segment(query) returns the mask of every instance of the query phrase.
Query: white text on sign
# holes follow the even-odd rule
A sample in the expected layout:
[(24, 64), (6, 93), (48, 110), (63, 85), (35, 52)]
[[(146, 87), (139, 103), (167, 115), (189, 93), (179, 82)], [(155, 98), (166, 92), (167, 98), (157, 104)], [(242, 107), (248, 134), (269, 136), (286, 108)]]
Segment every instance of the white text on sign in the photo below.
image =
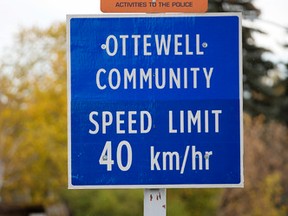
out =
[[(203, 58), (209, 50), (208, 43), (203, 35), (197, 33), (195, 34), (108, 34), (100, 46), (102, 51), (102, 55), (114, 59), (122, 58), (127, 59), (148, 59), (154, 56), (157, 58), (164, 57), (170, 58), (171, 57), (185, 56), (185, 64), (178, 67), (166, 65), (163, 67), (152, 67), (152, 65), (122, 66), (118, 68), (117, 66), (111, 68), (100, 67), (96, 71), (94, 84), (102, 92), (106, 91), (131, 90), (155, 90), (155, 91), (180, 89), (190, 91), (192, 90), (196, 92), (199, 90), (213, 91), (213, 79), (217, 74), (218, 69), (211, 65), (198, 66), (196, 58), (199, 59)], [(89, 113), (88, 119), (91, 124), (88, 132), (90, 135), (109, 134), (136, 134), (149, 135), (157, 126), (154, 120), (155, 116), (148, 110), (117, 110), (112, 111), (106, 110), (102, 111), (94, 110)], [(211, 167), (211, 157), (214, 151), (199, 151), (197, 144), (184, 146), (183, 151), (161, 151), (157, 149), (157, 143), (148, 143), (150, 154), (150, 164), (147, 164), (151, 171), (179, 171), (181, 175), (186, 171), (204, 170), (209, 171)], [(167, 110), (164, 116), (166, 124), (166, 133), (171, 135), (176, 134), (217, 134), (221, 133), (221, 123), (223, 112), (221, 109), (206, 109), (191, 109)], [(107, 166), (107, 171), (112, 171), (112, 166), (122, 171), (128, 171), (133, 165), (133, 146), (138, 144), (124, 140), (119, 143), (111, 140), (106, 142), (99, 159), (99, 164)], [(123, 149), (127, 153), (122, 156)], [(191, 169), (187, 169), (188, 165)]]
[[(117, 111), (113, 113), (109, 111), (98, 112), (93, 110), (89, 115), (89, 120), (93, 126), (89, 131), (89, 134), (107, 134), (107, 128), (112, 128), (115, 130), (113, 132), (117, 134), (146, 134), (151, 132), (153, 124), (153, 118), (151, 113), (147, 111), (127, 111), (129, 112), (121, 111)], [(170, 110), (167, 115), (169, 124), (167, 129), (169, 134), (184, 133), (194, 133), (195, 131), (198, 133), (219, 133), (220, 129), (220, 117), (222, 113), (222, 110), (181, 110), (176, 115), (176, 111)], [(175, 119), (179, 119), (178, 125), (175, 123)], [(127, 126), (127, 129), (124, 127)]]
[[(113, 35), (109, 35), (106, 39), (105, 44), (102, 44), (101, 48), (106, 50), (107, 55), (112, 56), (119, 54), (123, 56), (130, 55), (138, 56), (141, 55), (146, 56), (159, 55), (169, 55), (173, 54), (177, 56), (186, 55), (204, 55), (204, 51), (202, 50), (202, 46), (207, 48), (207, 43), (201, 43), (200, 34), (196, 34), (192, 40), (191, 35), (187, 34), (183, 35), (182, 34), (168, 35), (150, 35), (121, 35), (117, 36)], [(128, 49), (130, 45), (134, 49)], [(128, 53), (128, 50), (132, 50), (132, 53)], [(122, 49), (119, 49), (119, 45), (121, 45)], [(171, 45), (174, 44), (174, 46)]]

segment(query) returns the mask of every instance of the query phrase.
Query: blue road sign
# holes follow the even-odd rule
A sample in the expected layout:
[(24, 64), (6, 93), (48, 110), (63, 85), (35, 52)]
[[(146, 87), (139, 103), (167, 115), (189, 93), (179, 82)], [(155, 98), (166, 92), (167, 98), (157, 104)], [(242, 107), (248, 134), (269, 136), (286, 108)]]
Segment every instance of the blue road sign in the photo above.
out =
[(93, 16), (67, 16), (69, 97), (69, 188), (155, 188), (164, 187), (168, 188), (191, 187), (243, 187), (242, 93), (242, 59), (241, 36), (241, 14), (216, 14), (194, 15), (189, 14), (175, 15)]

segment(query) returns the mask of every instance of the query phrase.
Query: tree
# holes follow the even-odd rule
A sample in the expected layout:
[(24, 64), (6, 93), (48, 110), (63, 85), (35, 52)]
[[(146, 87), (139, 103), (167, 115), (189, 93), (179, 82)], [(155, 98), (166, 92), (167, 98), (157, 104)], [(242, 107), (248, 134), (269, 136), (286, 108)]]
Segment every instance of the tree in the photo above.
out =
[(57, 196), (59, 188), (63, 187), (66, 177), (66, 143), (67, 139), (66, 130), (66, 69), (65, 24), (60, 24), (45, 30), (34, 28), (21, 31), (18, 37), (17, 45), (10, 56), (1, 63), (1, 97), (0, 95), (1, 122), (0, 129), (1, 133), (0, 148), (3, 149), (0, 160), (1, 191), (2, 200), (7, 202), (12, 201), (35, 203), (47, 202), (55, 200)]
[[(287, 195), (287, 181), (285, 175), (281, 174), (286, 172), (287, 144), (287, 128), (273, 120), (286, 124), (288, 120), (287, 112), (288, 108), (288, 95), (287, 62), (277, 62), (264, 58), (264, 54), (272, 52), (259, 46), (254, 38), (255, 34), (267, 34), (262, 31), (244, 24), (242, 29), (243, 33), (242, 37), (243, 51), (243, 62), (244, 110), (254, 117), (245, 115), (244, 122), (244, 137), (245, 150), (244, 165), (245, 189), (224, 189), (218, 215), (287, 215)], [(239, 11), (243, 12), (243, 18), (252, 22), (259, 18), (260, 12), (253, 4), (253, 0), (209, 0), (210, 11), (218, 11), (222, 12)], [(282, 69), (286, 76), (280, 76), (279, 67), (286, 64), (286, 68)]]
[[(242, 37), (243, 51), (243, 75), (244, 97), (244, 110), (255, 116), (263, 113), (269, 119), (276, 119), (284, 123), (288, 124), (288, 117), (286, 113), (288, 109), (288, 78), (287, 63), (278, 62), (274, 62), (263, 57), (264, 54), (272, 51), (260, 47), (254, 37), (255, 33), (261, 34), (265, 34), (267, 33), (247, 25), (243, 25), (242, 31), (243, 33)], [(244, 20), (256, 21), (259, 17), (261, 11), (253, 5), (253, 0), (209, 0), (209, 11), (218, 12), (236, 12), (234, 11), (242, 12)], [(282, 78), (279, 74), (279, 65), (287, 64), (285, 69), (286, 77)]]
[(244, 174), (245, 178), (245, 189), (226, 189), (223, 194), (219, 211), (219, 215), (249, 215), (253, 216), (262, 215), (275, 215), (279, 216), (288, 214), (288, 201), (287, 197), (288, 189), (287, 181), (288, 161), (288, 153), (287, 149), (288, 131), (287, 127), (274, 121), (267, 122), (263, 115), (256, 118), (245, 114), (244, 119), (245, 137), (244, 141), (245, 145)]

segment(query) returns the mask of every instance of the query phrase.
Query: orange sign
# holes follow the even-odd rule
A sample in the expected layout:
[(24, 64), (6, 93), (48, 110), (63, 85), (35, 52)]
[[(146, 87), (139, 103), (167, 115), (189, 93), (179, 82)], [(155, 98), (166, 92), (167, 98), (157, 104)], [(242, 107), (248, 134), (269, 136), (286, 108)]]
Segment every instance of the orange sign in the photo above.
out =
[(208, 7), (208, 0), (101, 0), (101, 12), (116, 13), (159, 13), (180, 12), (187, 12), (202, 13), (207, 11)]

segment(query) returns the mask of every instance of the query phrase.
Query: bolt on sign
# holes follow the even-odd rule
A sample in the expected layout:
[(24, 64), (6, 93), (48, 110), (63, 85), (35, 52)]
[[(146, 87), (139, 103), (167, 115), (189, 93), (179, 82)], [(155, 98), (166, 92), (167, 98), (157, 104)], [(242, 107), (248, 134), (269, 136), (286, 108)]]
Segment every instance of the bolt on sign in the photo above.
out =
[(208, 7), (208, 0), (101, 0), (101, 11), (103, 12), (112, 13), (116, 12), (117, 13), (148, 13), (146, 12), (154, 13), (158, 13), (163, 12), (161, 13), (178, 12), (184, 12), (203, 13), (207, 11)]
[(170, 15), (159, 14), (83, 16), (69, 16), (67, 20), (68, 61), (69, 151), (69, 188), (166, 188), (189, 187), (243, 187), (242, 77), (241, 13), (199, 14), (195, 15), (182, 13)]

